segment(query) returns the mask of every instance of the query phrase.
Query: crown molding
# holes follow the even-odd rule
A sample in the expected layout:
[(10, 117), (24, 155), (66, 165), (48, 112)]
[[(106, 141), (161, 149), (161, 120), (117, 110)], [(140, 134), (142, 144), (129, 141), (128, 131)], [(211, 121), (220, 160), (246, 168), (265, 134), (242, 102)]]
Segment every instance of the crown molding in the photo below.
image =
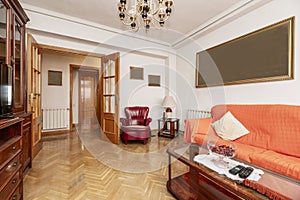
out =
[(189, 32), (173, 43), (172, 42), (171, 47), (175, 49), (178, 48), (186, 43), (191, 41), (194, 38), (204, 33), (204, 32), (208, 32), (206, 34), (212, 31), (221, 24), (223, 25), (226, 20), (226, 24), (231, 22), (235, 20), (239, 15), (243, 15), (273, 0), (244, 0), (236, 4), (225, 11), (216, 16), (200, 26)]
[(46, 16), (51, 17), (58, 19), (63, 20), (77, 24), (86, 26), (91, 27), (97, 29), (101, 31), (107, 32), (124, 36), (136, 39), (138, 39), (167, 47), (171, 47), (170, 44), (165, 42), (154, 39), (144, 37), (130, 32), (126, 32), (119, 29), (117, 29), (100, 24), (86, 20), (75, 17), (74, 17), (60, 13), (42, 8), (31, 5), (24, 3), (22, 5), (25, 11), (31, 12)]

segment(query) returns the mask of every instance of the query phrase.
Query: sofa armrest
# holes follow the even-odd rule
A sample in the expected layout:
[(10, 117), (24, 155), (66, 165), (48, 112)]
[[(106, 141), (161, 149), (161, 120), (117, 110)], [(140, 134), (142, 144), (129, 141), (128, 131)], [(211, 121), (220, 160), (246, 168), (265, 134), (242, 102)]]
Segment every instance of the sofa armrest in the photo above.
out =
[(199, 118), (197, 119), (187, 119), (185, 120), (185, 124), (184, 141), (187, 142), (192, 142), (192, 137), (193, 139), (194, 134), (204, 134), (206, 135), (209, 129), (211, 121), (211, 118)]

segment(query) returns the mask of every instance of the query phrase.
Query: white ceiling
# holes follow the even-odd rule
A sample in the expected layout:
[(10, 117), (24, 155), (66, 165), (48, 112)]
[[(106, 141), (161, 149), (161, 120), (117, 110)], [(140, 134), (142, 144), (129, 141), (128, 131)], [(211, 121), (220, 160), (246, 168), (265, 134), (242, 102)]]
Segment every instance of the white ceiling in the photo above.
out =
[[(133, 34), (139, 34), (139, 36), (145, 37), (160, 41), (171, 45), (175, 43), (186, 36), (191, 35), (202, 27), (237, 10), (239, 8), (253, 1), (254, 0), (174, 0), (174, 5), (172, 15), (166, 23), (164, 29), (160, 30), (152, 28), (147, 33), (143, 28)], [(86, 1), (78, 0), (20, 0), (21, 4), (29, 5), (41, 8), (77, 18), (99, 24), (99, 26), (103, 27), (109, 30), (114, 30), (119, 32), (130, 31), (131, 28), (122, 24), (119, 19), (117, 5), (120, 0), (84, 0)], [(133, 1), (135, 0), (127, 0), (127, 2)]]

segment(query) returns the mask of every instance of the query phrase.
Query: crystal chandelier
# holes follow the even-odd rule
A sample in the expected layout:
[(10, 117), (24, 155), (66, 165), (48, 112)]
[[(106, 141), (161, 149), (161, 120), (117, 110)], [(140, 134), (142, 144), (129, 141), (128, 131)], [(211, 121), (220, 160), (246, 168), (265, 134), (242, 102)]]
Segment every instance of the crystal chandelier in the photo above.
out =
[(128, 10), (128, 5), (126, 5), (126, 0), (120, 0), (118, 7), (119, 9), (119, 16), (121, 21), (126, 25), (131, 26), (131, 27), (134, 31), (138, 31), (139, 27), (143, 25), (147, 31), (148, 30), (150, 29), (150, 24), (157, 26), (161, 28), (163, 27), (166, 20), (168, 20), (168, 19), (171, 14), (172, 10), (173, 0), (135, 0), (135, 2), (133, 6), (129, 9)]

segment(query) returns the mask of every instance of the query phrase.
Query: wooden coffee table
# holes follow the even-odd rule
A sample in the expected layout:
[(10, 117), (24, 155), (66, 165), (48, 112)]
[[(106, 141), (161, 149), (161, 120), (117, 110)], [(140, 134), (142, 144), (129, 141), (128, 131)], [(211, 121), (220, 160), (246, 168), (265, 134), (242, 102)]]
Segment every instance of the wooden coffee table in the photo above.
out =
[[(200, 145), (194, 144), (182, 144), (174, 147), (171, 147), (167, 150), (169, 163), (169, 175), (168, 179), (167, 186), (168, 191), (172, 193), (177, 199), (190, 199), (188, 200), (197, 199), (251, 199), (269, 199), (265, 196), (252, 189), (247, 187), (240, 183), (235, 182), (228, 178), (215, 172), (204, 166), (193, 161), (194, 156), (199, 154), (199, 149), (202, 148)], [(188, 172), (176, 177), (172, 177), (171, 170), (171, 157), (175, 158), (189, 167), (189, 171)]]

